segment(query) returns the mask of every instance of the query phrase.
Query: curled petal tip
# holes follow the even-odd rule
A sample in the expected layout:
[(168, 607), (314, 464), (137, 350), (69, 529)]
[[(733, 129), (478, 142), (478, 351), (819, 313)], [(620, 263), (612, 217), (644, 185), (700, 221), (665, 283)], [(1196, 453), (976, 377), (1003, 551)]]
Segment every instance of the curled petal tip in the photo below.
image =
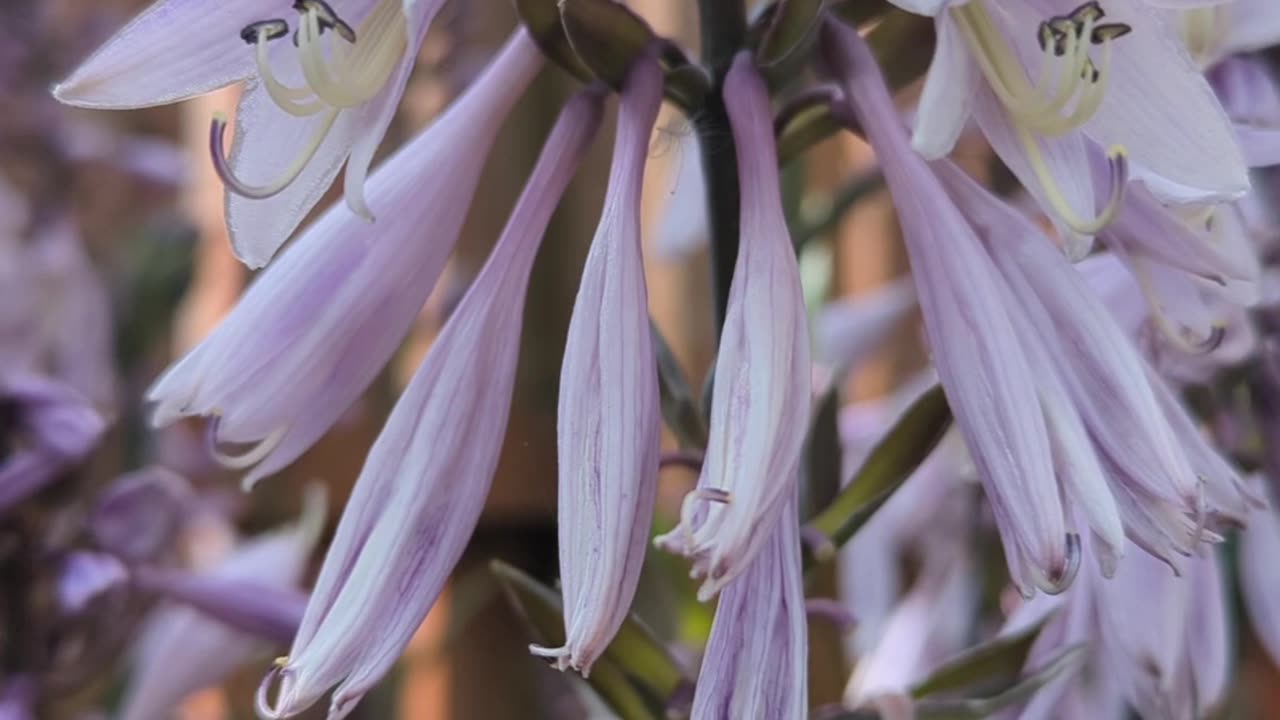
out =
[(1079, 534), (1069, 532), (1066, 536), (1066, 550), (1064, 556), (1050, 570), (1043, 583), (1038, 583), (1040, 589), (1050, 595), (1062, 594), (1072, 583), (1078, 573), (1082, 557), (1082, 546)]

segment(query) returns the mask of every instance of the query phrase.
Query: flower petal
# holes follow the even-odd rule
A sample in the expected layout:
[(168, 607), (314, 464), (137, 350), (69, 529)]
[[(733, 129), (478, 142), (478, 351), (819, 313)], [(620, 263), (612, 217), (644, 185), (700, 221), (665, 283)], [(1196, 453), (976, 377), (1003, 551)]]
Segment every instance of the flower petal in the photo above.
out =
[(928, 159), (937, 159), (950, 153), (972, 114), (981, 78), (976, 64), (954, 20), (945, 13), (936, 20), (937, 42), (916, 113), (916, 122), (912, 140), (913, 147)]

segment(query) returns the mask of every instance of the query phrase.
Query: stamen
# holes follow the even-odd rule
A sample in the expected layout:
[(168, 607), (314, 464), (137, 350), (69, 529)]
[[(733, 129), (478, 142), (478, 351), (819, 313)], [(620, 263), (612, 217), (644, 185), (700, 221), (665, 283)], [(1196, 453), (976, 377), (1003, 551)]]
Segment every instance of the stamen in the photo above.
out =
[(1030, 166), (1044, 189), (1045, 197), (1057, 216), (1071, 229), (1083, 235), (1094, 235), (1111, 223), (1119, 213), (1122, 207), (1128, 179), (1127, 152), (1120, 146), (1112, 148), (1108, 153), (1109, 171), (1111, 188), (1104, 209), (1093, 218), (1084, 218), (1072, 207), (1062, 192), (1046, 162), (1038, 142), (1026, 129), (1019, 127), (1018, 135), (1025, 149)]
[(686, 544), (685, 553), (691, 555), (694, 551), (694, 515), (698, 504), (704, 502), (726, 504), (731, 503), (731, 496), (728, 491), (718, 488), (696, 488), (685, 496), (681, 504), (680, 523), (683, 528)]
[(234, 455), (223, 452), (218, 447), (217, 432), (221, 419), (215, 416), (208, 425), (207, 444), (211, 456), (221, 465), (226, 468), (237, 470), (249, 468), (266, 458), (269, 454), (277, 448), (288, 430), (287, 426), (279, 428), (271, 433), (248, 450), (239, 455)]
[(211, 123), (210, 136), (210, 149), (215, 171), (228, 190), (244, 197), (255, 199), (263, 199), (271, 197), (281, 192), (297, 179), (323, 143), (338, 116), (338, 110), (332, 109), (324, 116), (308, 144), (278, 179), (265, 185), (251, 185), (238, 178), (227, 162), (224, 144), (224, 137), (227, 121), (225, 115), (216, 113)]
[(1168, 341), (1181, 352), (1192, 355), (1205, 355), (1219, 348), (1226, 337), (1226, 327), (1218, 322), (1213, 325), (1207, 337), (1197, 339), (1187, 327), (1178, 328), (1166, 314), (1157, 296), (1145, 262), (1137, 257), (1129, 257), (1140, 290), (1148, 304), (1150, 324)]
[[(284, 684), (287, 680), (286, 669), (288, 658), (283, 656), (275, 659), (270, 668), (255, 692), (255, 706), (259, 716), (268, 720), (279, 720), (288, 716), (283, 699), (285, 692)], [(271, 689), (278, 678), (281, 686), (276, 699), (276, 703), (273, 707), (269, 696)]]
[(330, 29), (334, 30), (350, 44), (356, 44), (356, 32), (323, 0), (296, 0), (292, 7), (301, 15), (311, 14), (316, 17), (320, 25), (321, 32)]
[(269, 19), (250, 24), (241, 30), (240, 36), (247, 44), (254, 45), (284, 37), (289, 31), (288, 23), (282, 19)]

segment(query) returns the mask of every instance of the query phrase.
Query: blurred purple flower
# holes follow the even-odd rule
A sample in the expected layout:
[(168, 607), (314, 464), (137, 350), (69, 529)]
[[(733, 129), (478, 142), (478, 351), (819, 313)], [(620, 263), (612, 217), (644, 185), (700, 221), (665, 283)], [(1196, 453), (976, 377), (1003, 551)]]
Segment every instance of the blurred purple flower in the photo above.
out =
[(250, 267), (260, 267), (269, 260), (322, 196), (345, 163), (345, 197), (353, 214), (371, 222), (375, 214), (366, 201), (365, 181), (371, 162), (397, 108), (427, 30), (444, 0), (334, 0), (332, 6), (320, 0), (299, 0), (292, 44), (288, 20), (272, 17), (260, 1), (230, 0), (212, 10), (201, 0), (160, 0), (123, 28), (52, 91), (59, 100), (85, 108), (126, 109), (178, 102), (242, 80), (248, 81), (238, 108), (235, 145), (229, 162), (222, 154), (223, 118), (215, 118), (211, 132), (214, 161), (229, 189), (227, 212), (234, 250)]
[[(139, 635), (132, 664), (133, 669), (116, 717), (120, 720), (158, 720), (171, 717), (174, 709), (187, 695), (220, 682), (241, 665), (264, 653), (270, 642), (180, 602), (184, 599), (180, 593), (175, 603), (166, 603), (152, 611)], [(323, 492), (313, 487), (306, 496), (303, 513), (296, 524), (254, 537), (235, 548), (225, 560), (201, 574), (211, 583), (225, 582), (261, 585), (270, 595), (298, 585), (324, 523), (326, 512)]]
[(93, 449), (106, 426), (104, 420), (82, 395), (58, 382), (34, 375), (19, 374), (7, 377), (0, 388), (0, 405), (8, 414), (10, 441), (14, 449), (0, 464), (0, 512), (7, 510), (37, 491), (84, 458)]
[(634, 59), (621, 93), (613, 162), (601, 217), (585, 265), (570, 324), (561, 372), (557, 435), (559, 478), (558, 546), (567, 642), (561, 648), (531, 648), (535, 654), (553, 658), (558, 669), (572, 668), (586, 675), (628, 614), (648, 543), (656, 496), (661, 422), (656, 359), (653, 350), (641, 245), (640, 202), (650, 137), (662, 98), (662, 71), (652, 52)]
[(129, 561), (140, 561), (154, 558), (169, 546), (181, 525), (187, 504), (192, 500), (192, 489), (184, 478), (164, 468), (148, 467), (121, 476), (99, 494), (88, 520), (88, 529), (97, 546)]
[(742, 193), (740, 223), (742, 234), (717, 357), (711, 403), (709, 444), (697, 488), (685, 498), (679, 526), (657, 540), (659, 546), (693, 558), (694, 576), (704, 581), (697, 594), (706, 601), (745, 569), (769, 537), (795, 482), (810, 416), (812, 385), (808, 324), (797, 264), (782, 209), (771, 110), (767, 90), (748, 53), (740, 53), (725, 78), (725, 100), (738, 154), (738, 176)]
[(75, 551), (66, 555), (60, 562), (57, 585), (57, 600), (59, 608), (67, 615), (77, 615), (83, 613), (96, 598), (115, 589), (124, 587), (129, 573), (119, 559), (110, 554), (85, 551)]
[[(297, 715), (334, 687), (328, 717), (343, 718), (394, 664), (438, 596), (477, 523), (499, 456), (511, 402), (526, 291), (533, 261), (552, 214), (598, 126), (602, 97), (590, 90), (569, 102), (551, 135), (501, 238), (481, 271), (402, 394), (368, 456), (328, 552), (291, 651), (264, 680), (258, 695), (259, 714), (272, 719)], [(267, 696), (276, 677), (281, 685), (273, 703)]]
[(185, 416), (212, 415), (212, 442), (252, 443), (254, 447), (238, 457), (221, 456), (227, 466), (252, 469), (244, 480), (248, 486), (290, 464), (333, 426), (394, 354), (438, 278), (460, 232), (487, 153), (507, 113), (542, 65), (542, 56), (526, 31), (518, 30), (482, 76), (438, 120), (378, 169), (370, 183), (374, 205), (387, 210), (372, 237), (363, 222), (346, 207), (335, 206), (310, 227), (252, 286), (217, 329), (154, 384), (147, 397), (157, 403), (153, 422), (162, 426)]

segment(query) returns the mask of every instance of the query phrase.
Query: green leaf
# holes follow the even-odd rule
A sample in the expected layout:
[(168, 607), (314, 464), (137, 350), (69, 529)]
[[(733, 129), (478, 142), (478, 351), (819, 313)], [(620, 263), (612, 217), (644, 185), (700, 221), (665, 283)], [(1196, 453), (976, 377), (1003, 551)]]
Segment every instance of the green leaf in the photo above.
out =
[(656, 36), (644, 21), (620, 4), (607, 0), (566, 0), (563, 5), (555, 0), (513, 0), (517, 14), (547, 57), (578, 79), (587, 83), (600, 79), (615, 89), (620, 88), (631, 60), (655, 42), (659, 60), (665, 72), (664, 95), (687, 113), (697, 112), (710, 88), (710, 79), (703, 69), (690, 63), (678, 46)]
[(918, 701), (915, 707), (916, 717), (920, 720), (979, 720), (990, 717), (1003, 710), (1027, 702), (1038, 691), (1056, 679), (1075, 672), (1083, 665), (1087, 648), (1083, 643), (1064, 648), (1040, 669), (1022, 677), (1019, 681), (992, 695), (960, 699), (927, 699)]
[[(882, 19), (867, 35), (867, 40), (885, 75), (889, 88), (899, 90), (924, 75), (932, 55), (935, 38), (932, 19), (897, 10), (882, 14)], [(848, 126), (847, 118), (840, 117), (833, 111), (827, 98), (813, 96), (810, 105), (781, 119), (776, 130), (780, 163), (785, 164), (818, 142)], [(861, 7), (865, 4), (853, 1), (843, 4), (847, 7)]]
[(708, 431), (697, 403), (694, 398), (681, 368), (664, 336), (651, 321), (650, 325), (658, 368), (661, 409), (664, 420), (673, 433), (682, 448), (705, 449), (708, 439)]
[(765, 67), (777, 65), (794, 54), (805, 44), (812, 41), (817, 24), (825, 5), (824, 0), (780, 0), (767, 11), (767, 25), (756, 51), (758, 62)]
[(806, 565), (827, 559), (855, 533), (911, 474), (934, 449), (950, 425), (951, 413), (941, 387), (936, 385), (916, 400), (871, 452), (853, 479), (826, 508), (806, 525), (806, 534), (829, 540), (829, 548), (806, 552)]
[(918, 699), (941, 693), (965, 689), (981, 684), (1006, 686), (1015, 681), (1024, 668), (1031, 649), (1040, 632), (1053, 614), (1051, 613), (1040, 621), (1018, 632), (999, 636), (987, 642), (968, 649), (934, 670), (930, 675), (912, 688), (912, 695)]
[(595, 79), (591, 70), (574, 51), (566, 35), (561, 20), (557, 0), (514, 0), (515, 9), (522, 24), (526, 27), (545, 55), (575, 77), (585, 82), (590, 82)]
[[(666, 649), (638, 618), (632, 615), (623, 625), (612, 642), (593, 667), (586, 681), (623, 720), (648, 720), (667, 716), (673, 702), (690, 698), (692, 683)], [(562, 602), (559, 594), (516, 568), (501, 561), (495, 560), (490, 563), (490, 568), (506, 592), (515, 609), (523, 615), (535, 641), (543, 646), (556, 647), (564, 643)]]
[(652, 45), (656, 37), (646, 22), (624, 5), (608, 0), (559, 0), (560, 20), (569, 43), (576, 54), (595, 76), (617, 90), (622, 87), (632, 62)]

